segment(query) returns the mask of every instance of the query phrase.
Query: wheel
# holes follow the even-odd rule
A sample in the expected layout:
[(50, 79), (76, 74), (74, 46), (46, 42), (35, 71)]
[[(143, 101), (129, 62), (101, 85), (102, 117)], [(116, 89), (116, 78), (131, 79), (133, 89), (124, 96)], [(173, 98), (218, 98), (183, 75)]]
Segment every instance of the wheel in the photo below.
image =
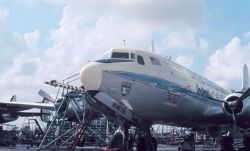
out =
[(157, 144), (158, 146), (157, 141), (155, 137), (151, 137), (151, 141), (153, 146), (153, 149), (156, 151), (157, 149)]
[(10, 145), (10, 143), (8, 141), (4, 143), (4, 146), (9, 147)]
[(233, 151), (234, 150), (233, 147), (233, 140), (231, 136), (223, 136), (221, 139), (221, 151)]
[[(147, 145), (146, 141), (144, 137), (140, 137), (137, 142), (137, 151), (145, 151), (149, 150), (147, 146)], [(157, 150), (157, 141), (155, 137), (151, 137), (150, 140), (152, 144), (150, 145), (152, 145), (152, 149), (155, 151)]]
[(246, 150), (250, 150), (250, 134), (244, 134), (243, 137), (243, 141), (244, 149)]
[(111, 149), (118, 149), (120, 151), (120, 150), (124, 150), (123, 137), (122, 133), (120, 132), (116, 132), (118, 133), (115, 133), (109, 142), (108, 148), (109, 147)]
[(137, 143), (137, 151), (146, 151), (147, 147), (147, 145), (144, 137), (139, 137)]
[(11, 144), (14, 148), (16, 145), (18, 140), (17, 136), (16, 138), (15, 136), (11, 142)]

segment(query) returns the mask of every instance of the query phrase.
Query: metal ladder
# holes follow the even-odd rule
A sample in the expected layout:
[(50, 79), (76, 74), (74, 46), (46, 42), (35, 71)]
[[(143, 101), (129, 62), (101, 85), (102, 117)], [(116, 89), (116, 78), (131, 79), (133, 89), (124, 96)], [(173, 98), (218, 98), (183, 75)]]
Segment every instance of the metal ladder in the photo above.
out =
[(97, 112), (93, 110), (90, 110), (88, 115), (86, 116), (86, 120), (82, 122), (80, 130), (79, 130), (73, 139), (74, 139), (71, 144), (69, 144), (68, 150), (70, 151), (74, 151), (74, 150), (83, 136), (84, 134), (84, 133), (92, 121), (94, 119), (95, 119)]

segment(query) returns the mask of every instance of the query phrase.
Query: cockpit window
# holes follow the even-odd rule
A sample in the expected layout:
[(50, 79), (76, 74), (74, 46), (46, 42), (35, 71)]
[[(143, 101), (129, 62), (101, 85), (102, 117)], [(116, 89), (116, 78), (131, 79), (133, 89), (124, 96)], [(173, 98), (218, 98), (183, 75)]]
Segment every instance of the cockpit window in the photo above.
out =
[(161, 64), (159, 59), (154, 57), (150, 56), (151, 63), (154, 65), (156, 65), (160, 66)]
[(139, 55), (137, 55), (137, 60), (138, 64), (145, 65), (145, 63), (143, 57)]
[(113, 52), (111, 58), (116, 58), (129, 59), (129, 53), (117, 52)]

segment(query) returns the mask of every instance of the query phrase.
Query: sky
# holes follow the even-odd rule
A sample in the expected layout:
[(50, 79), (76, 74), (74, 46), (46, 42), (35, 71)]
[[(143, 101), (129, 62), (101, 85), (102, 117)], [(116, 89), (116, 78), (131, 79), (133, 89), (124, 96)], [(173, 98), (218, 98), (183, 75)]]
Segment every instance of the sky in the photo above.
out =
[(56, 80), (60, 81), (71, 75), (78, 73), (85, 64), (100, 57), (110, 48), (123, 46), (123, 40), (126, 40), (127, 47), (143, 49), (150, 49), (152, 39), (154, 42), (155, 48), (155, 52), (163, 56), (171, 56), (174, 61), (183, 65), (214, 82), (228, 89), (241, 90), (242, 70), (244, 62), (250, 65), (250, 1), (218, 0), (128, 0), (110, 0), (108, 1), (98, 0), (12, 0), (0, 0), (0, 100), (9, 100), (13, 94), (17, 94), (17, 101), (27, 101), (38, 102), (42, 100), (36, 93), (42, 88), (54, 97), (56, 94), (57, 89), (43, 84), (44, 81)]

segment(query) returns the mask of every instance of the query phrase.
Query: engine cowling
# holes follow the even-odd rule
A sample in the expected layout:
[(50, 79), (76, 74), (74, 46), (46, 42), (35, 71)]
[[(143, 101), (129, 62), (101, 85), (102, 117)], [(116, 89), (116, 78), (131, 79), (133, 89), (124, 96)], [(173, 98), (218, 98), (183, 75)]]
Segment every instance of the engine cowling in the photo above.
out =
[(80, 118), (81, 121), (83, 117), (84, 107), (84, 99), (82, 98), (75, 98), (75, 99), (69, 97), (58, 99), (55, 106), (58, 111), (59, 109), (59, 115), (63, 117), (68, 119), (70, 121), (74, 122), (78, 122), (78, 118)]
[[(241, 101), (237, 101), (237, 104), (235, 103), (237, 99), (238, 100), (241, 97), (242, 93), (240, 92), (234, 92), (236, 93), (232, 93), (226, 96), (224, 99), (225, 102), (222, 104), (224, 113), (229, 116), (232, 116), (232, 109), (236, 115), (242, 112), (243, 106), (243, 102)], [(231, 105), (233, 106), (230, 106)]]
[[(239, 127), (246, 128), (250, 128), (250, 99), (247, 94), (244, 98), (245, 99), (240, 99), (244, 94), (240, 92), (236, 92), (236, 93), (229, 94), (226, 98), (225, 96), (225, 101), (222, 106), (223, 106), (223, 110), (226, 115), (228, 115), (228, 117), (233, 119)], [(234, 116), (233, 114), (234, 111)], [(245, 91), (244, 93), (246, 93)]]

